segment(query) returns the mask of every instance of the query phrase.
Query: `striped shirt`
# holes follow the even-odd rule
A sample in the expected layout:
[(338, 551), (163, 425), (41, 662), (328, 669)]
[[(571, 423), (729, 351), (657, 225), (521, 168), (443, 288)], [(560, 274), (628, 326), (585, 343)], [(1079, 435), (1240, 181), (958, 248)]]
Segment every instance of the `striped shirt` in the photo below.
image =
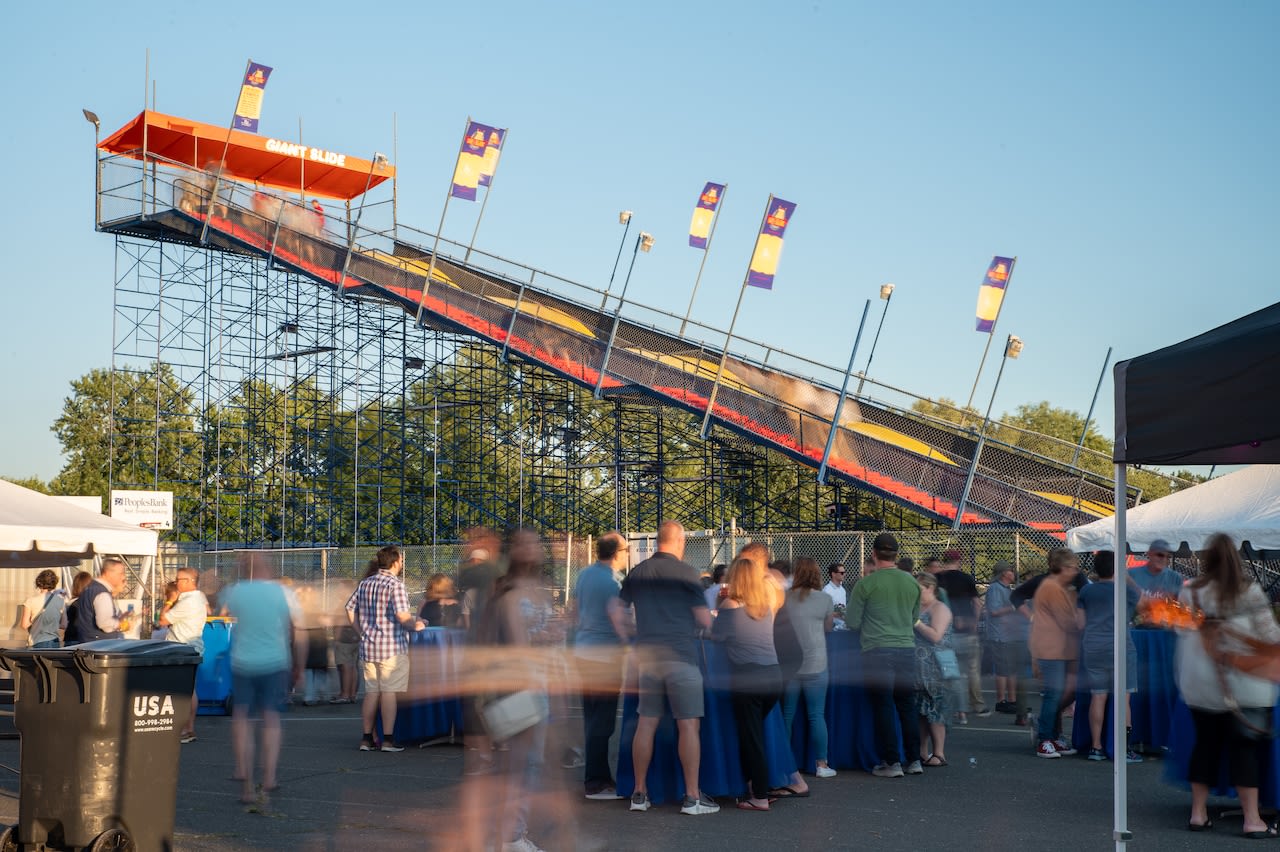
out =
[(360, 660), (370, 662), (380, 662), (408, 652), (408, 634), (403, 628), (396, 614), (410, 611), (405, 586), (396, 575), (388, 571), (380, 571), (362, 581), (346, 603), (346, 612), (355, 614), (355, 624), (360, 635)]

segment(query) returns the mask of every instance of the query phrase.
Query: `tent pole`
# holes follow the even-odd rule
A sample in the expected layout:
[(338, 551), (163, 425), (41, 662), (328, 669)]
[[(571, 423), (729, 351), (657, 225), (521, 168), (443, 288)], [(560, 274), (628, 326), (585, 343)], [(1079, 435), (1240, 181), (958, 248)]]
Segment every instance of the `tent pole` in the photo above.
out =
[(1128, 619), (1121, 615), (1127, 613), (1127, 560), (1126, 501), (1127, 491), (1126, 480), (1127, 468), (1125, 463), (1116, 463), (1115, 468), (1115, 534), (1114, 538), (1115, 576), (1113, 583), (1114, 616), (1113, 621), (1113, 723), (1114, 821), (1113, 836), (1116, 852), (1124, 852), (1132, 836), (1127, 827), (1127, 735), (1119, 699), (1126, 695), (1126, 650), (1128, 639)]

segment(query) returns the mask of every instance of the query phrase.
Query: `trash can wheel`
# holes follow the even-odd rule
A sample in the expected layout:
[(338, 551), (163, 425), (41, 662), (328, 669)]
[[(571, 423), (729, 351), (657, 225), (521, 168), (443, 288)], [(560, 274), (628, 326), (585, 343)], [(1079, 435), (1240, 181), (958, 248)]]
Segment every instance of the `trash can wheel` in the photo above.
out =
[(0, 834), (0, 852), (19, 852), (18, 841), (18, 827), (12, 825), (4, 827)]
[(112, 828), (103, 832), (95, 838), (87, 848), (87, 852), (136, 852), (136, 846), (129, 834), (122, 829)]

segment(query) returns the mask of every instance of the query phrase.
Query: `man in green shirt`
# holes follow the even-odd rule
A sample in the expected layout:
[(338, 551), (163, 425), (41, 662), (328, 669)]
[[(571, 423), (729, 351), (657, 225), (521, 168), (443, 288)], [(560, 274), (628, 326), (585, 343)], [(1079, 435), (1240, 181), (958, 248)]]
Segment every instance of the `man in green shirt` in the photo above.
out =
[[(898, 543), (892, 534), (880, 533), (873, 542), (874, 564), (849, 595), (846, 622), (850, 630), (860, 630), (863, 673), (873, 711), (879, 762), (872, 772), (876, 777), (897, 778), (907, 774), (923, 774), (919, 753), (920, 746), (915, 697), (916, 668), (914, 646), (914, 624), (920, 609), (920, 589), (912, 576), (896, 569)], [(894, 724), (895, 712), (903, 735), (900, 744)]]

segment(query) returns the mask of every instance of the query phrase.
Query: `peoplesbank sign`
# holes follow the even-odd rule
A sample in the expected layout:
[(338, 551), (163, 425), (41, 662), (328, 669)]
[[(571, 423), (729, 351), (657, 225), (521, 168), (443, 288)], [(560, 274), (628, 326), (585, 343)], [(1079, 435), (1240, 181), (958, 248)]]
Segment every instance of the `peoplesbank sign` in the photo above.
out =
[(111, 517), (131, 524), (158, 529), (173, 529), (173, 493), (166, 491), (134, 491), (112, 490), (110, 495)]

